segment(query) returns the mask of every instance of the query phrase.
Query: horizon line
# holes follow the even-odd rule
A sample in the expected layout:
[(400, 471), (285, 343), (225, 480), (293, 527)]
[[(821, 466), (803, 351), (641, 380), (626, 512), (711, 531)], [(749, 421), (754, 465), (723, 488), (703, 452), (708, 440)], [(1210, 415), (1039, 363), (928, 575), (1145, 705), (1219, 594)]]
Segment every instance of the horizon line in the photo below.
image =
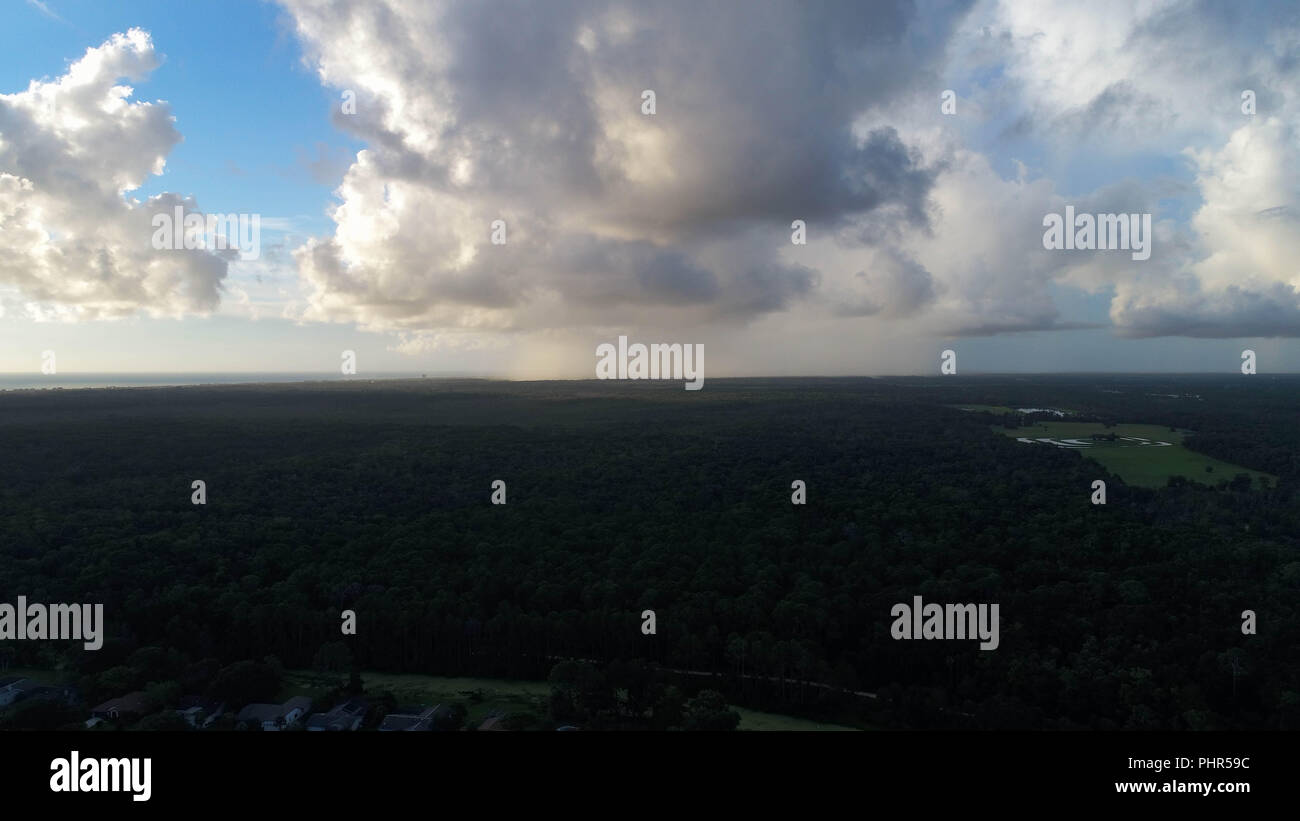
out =
[[(185, 371), (158, 370), (154, 371), (64, 371), (54, 374), (26, 371), (0, 371), (0, 378), (24, 378), (55, 382), (72, 377), (191, 377), (216, 376), (263, 377), (277, 376), (314, 377), (344, 381), (354, 381), (380, 377), (413, 379), (462, 378), (513, 382), (574, 381), (647, 382), (674, 382), (682, 379), (646, 378), (601, 379), (595, 376), (569, 377), (514, 377), (488, 372), (426, 371), (395, 370), (352, 374), (342, 374), (335, 371), (280, 370), (276, 371), (245, 371), (223, 370)], [(984, 376), (1026, 377), (1037, 376), (1231, 376), (1244, 375), (1235, 370), (1219, 371), (1059, 370), (1055, 371), (972, 371), (955, 374), (940, 374), (932, 372), (834, 374), (826, 373), (800, 374), (785, 373), (708, 376), (706, 381), (752, 379), (811, 379), (942, 378)], [(1248, 374), (1261, 376), (1300, 375), (1300, 370), (1287, 370)]]

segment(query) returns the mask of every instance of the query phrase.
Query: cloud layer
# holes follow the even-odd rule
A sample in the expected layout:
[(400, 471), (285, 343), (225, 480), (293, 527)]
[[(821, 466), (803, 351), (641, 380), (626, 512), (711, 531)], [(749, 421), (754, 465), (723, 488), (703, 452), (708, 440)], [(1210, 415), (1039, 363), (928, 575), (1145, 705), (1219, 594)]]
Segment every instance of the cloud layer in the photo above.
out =
[[(1126, 178), (1075, 198), (1105, 212), (1139, 209), (1153, 214), (1159, 225), (1151, 260), (1134, 265), (1099, 254), (1071, 259), (1053, 280), (1112, 294), (1110, 319), (1119, 335), (1211, 337), (1300, 336), (1300, 270), (1295, 266), (1300, 208), (1300, 121), (1295, 73), (1300, 61), (1300, 8), (1288, 3), (1225, 4), (1171, 0), (1138, 4), (1120, 1), (1083, 4), (1049, 0), (1033, 3), (985, 3), (971, 16), (955, 50), (966, 56), (949, 69), (955, 76), (985, 76), (996, 67), (997, 85), (976, 86), (976, 92), (1009, 123), (1004, 133), (1041, 155), (1044, 178), (1090, 177), (1079, 168), (1127, 168)], [(1191, 182), (1173, 186), (1167, 171), (1171, 169)]]
[(161, 173), (166, 155), (180, 139), (167, 104), (131, 101), (132, 87), (116, 84), (121, 77), (140, 81), (160, 63), (148, 33), (133, 29), (89, 50), (55, 81), (33, 81), (25, 91), (0, 96), (0, 287), (9, 310), (38, 318), (90, 319), (123, 317), (143, 312), (160, 316), (210, 312), (218, 305), (220, 284), (226, 273), (226, 260), (203, 250), (154, 250), (151, 218), (157, 212), (171, 214), (176, 206), (193, 212), (195, 203), (167, 194), (143, 203), (125, 198), (150, 175)]
[[(368, 142), (340, 186), (335, 235), (312, 242), (299, 253), (300, 272), (313, 294), (305, 316), (420, 332), (450, 328), (508, 330), (653, 321), (675, 324), (733, 321), (789, 309), (818, 288), (819, 273), (788, 254), (792, 222), (799, 218), (824, 235), (868, 214), (889, 212), (889, 222), (924, 228), (936, 173), (887, 126), (857, 136), (852, 123), (863, 110), (914, 92), (934, 73), (956, 13), (923, 18), (908, 3), (878, 4), (866, 15), (857, 4), (754, 3), (742, 14), (719, 14), (716, 7), (675, 4), (557, 2), (529, 10), (486, 3), (389, 2), (360, 4), (286, 2), (324, 84), (357, 95), (356, 114), (336, 114), (336, 122)], [(904, 292), (907, 305), (926, 299), (925, 290), (881, 272), (883, 289)], [(500, 218), (508, 226), (505, 246), (490, 244), (490, 224)], [(644, 90), (655, 93), (655, 113), (642, 113)]]
[[(1300, 337), (1300, 122), (1295, 76), (1300, 60), (1300, 12), (1292, 3), (1233, 5), (1185, 0), (1070, 2), (751, 2), (738, 14), (708, 3), (552, 1), (542, 5), (450, 0), (280, 0), (311, 68), (338, 99), (332, 122), (367, 145), (354, 156), (320, 155), (303, 161), (337, 183), (333, 232), (306, 240), (293, 254), (301, 299), (287, 294), (289, 316), (389, 333), (400, 351), (489, 346), (520, 334), (590, 333), (643, 328), (725, 331), (766, 322), (814, 335), (832, 324), (950, 337), (1108, 325), (1120, 337)], [(156, 251), (150, 245), (152, 214), (198, 205), (168, 193), (141, 203), (129, 198), (181, 140), (167, 104), (136, 101), (121, 80), (143, 81), (160, 63), (147, 33), (133, 29), (89, 50), (60, 77), (0, 98), (0, 304), (38, 317), (91, 318), (212, 312), (220, 303), (230, 257), (204, 251)], [(1125, 252), (1044, 250), (1042, 217), (1070, 206), (1080, 213), (1151, 213), (1155, 236), (1150, 260), (1136, 262)], [(940, 93), (956, 88), (956, 114), (942, 113)], [(807, 225), (807, 245), (790, 243), (795, 219)], [(492, 243), (496, 220), (504, 225), (505, 244)], [(654, 91), (654, 114), (643, 111), (645, 90)]]
[[(1295, 275), (1296, 131), (1290, 76), (1297, 57), (1295, 14), (1252, 16), (1198, 3), (1109, 4), (1021, 3), (844, 5), (757, 3), (741, 16), (678, 4), (549, 3), (545, 11), (507, 12), (491, 3), (330, 3), (284, 0), (322, 83), (358, 95), (357, 111), (335, 121), (368, 142), (338, 189), (337, 231), (300, 250), (300, 272), (312, 295), (303, 315), (419, 334), (634, 324), (689, 326), (784, 312), (878, 321), (906, 318), (939, 335), (973, 335), (1094, 325), (1062, 314), (1056, 296), (1061, 286), (1112, 296), (1110, 320), (1122, 336), (1300, 335)], [(1070, 205), (1093, 212), (1154, 213), (1158, 247), (1150, 262), (1137, 266), (1125, 255), (1043, 250), (1042, 217)], [(1060, 176), (1078, 161), (1110, 162), (1126, 153), (1132, 173), (1085, 190)], [(1170, 156), (1194, 178), (1174, 195), (1199, 206), (1190, 219), (1169, 218), (1170, 175), (1149, 170)], [(962, 117), (942, 117), (937, 93), (945, 83), (963, 87)], [(509, 225), (508, 245), (491, 246), (488, 225), (497, 218)], [(807, 221), (809, 244), (790, 246), (791, 220)], [(1261, 109), (1252, 117), (1239, 110), (1241, 90), (1251, 87)], [(656, 114), (640, 112), (642, 89), (656, 92)], [(1018, 161), (1016, 145), (1039, 158), (1032, 169)]]

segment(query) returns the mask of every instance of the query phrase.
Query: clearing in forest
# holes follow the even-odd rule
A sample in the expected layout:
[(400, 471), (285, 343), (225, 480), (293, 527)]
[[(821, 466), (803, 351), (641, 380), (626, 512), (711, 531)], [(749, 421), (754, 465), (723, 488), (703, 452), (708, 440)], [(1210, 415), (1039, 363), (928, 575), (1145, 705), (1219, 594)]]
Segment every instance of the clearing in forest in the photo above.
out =
[(1184, 437), (1191, 432), (1157, 425), (1137, 424), (1120, 424), (1108, 427), (1100, 423), (1068, 422), (1042, 422), (1028, 427), (1012, 428), (994, 427), (995, 431), (1027, 443), (1048, 445), (1081, 451), (1133, 486), (1164, 487), (1171, 476), (1183, 476), (1189, 480), (1212, 485), (1233, 479), (1239, 473), (1248, 474), (1257, 488), (1262, 478), (1271, 484), (1276, 480), (1271, 475), (1232, 464), (1192, 451), (1183, 445)]

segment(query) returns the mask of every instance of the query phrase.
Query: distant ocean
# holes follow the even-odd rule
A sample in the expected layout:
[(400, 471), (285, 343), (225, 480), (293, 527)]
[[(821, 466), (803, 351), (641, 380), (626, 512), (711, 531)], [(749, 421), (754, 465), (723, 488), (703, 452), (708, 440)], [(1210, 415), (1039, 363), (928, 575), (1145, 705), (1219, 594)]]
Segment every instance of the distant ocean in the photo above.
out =
[(438, 378), (464, 378), (470, 374), (403, 372), (366, 373), (346, 376), (336, 372), (304, 373), (123, 373), (107, 374), (85, 373), (60, 373), (51, 375), (12, 373), (0, 374), (0, 390), (111, 388), (221, 384), (278, 383), (294, 383), (318, 381), (364, 381), (385, 379)]

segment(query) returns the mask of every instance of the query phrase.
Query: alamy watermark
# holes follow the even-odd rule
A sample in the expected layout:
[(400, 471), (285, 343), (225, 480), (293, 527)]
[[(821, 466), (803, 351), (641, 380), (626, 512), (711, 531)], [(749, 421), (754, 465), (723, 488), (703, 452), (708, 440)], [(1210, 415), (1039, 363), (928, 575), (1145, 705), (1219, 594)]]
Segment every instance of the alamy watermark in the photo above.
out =
[(891, 616), (896, 617), (891, 627), (891, 635), (895, 640), (930, 639), (963, 640), (979, 638), (981, 650), (995, 650), (999, 644), (999, 604), (922, 604), (922, 596), (914, 596), (912, 604), (898, 603), (891, 608)]
[(596, 347), (596, 378), (601, 379), (687, 379), (686, 390), (700, 390), (704, 384), (703, 363), (703, 343), (667, 344), (653, 343), (648, 346), (641, 343), (627, 344), (627, 336), (619, 336), (617, 349), (612, 343), (603, 343)]
[(67, 758), (59, 757), (51, 761), (50, 791), (55, 792), (123, 792), (131, 794), (134, 802), (148, 801), (151, 796), (151, 758), (81, 758), (78, 750), (72, 750)]
[(0, 640), (82, 640), (85, 650), (99, 650), (103, 644), (103, 604), (52, 604), (28, 603), (25, 596), (17, 596), (17, 604), (0, 603)]
[(1046, 213), (1042, 223), (1046, 230), (1043, 236), (1043, 248), (1050, 250), (1132, 250), (1132, 260), (1144, 261), (1150, 258), (1151, 251), (1151, 214), (1076, 214), (1073, 205), (1066, 206), (1064, 217), (1055, 213)]
[(152, 236), (152, 247), (156, 250), (196, 250), (200, 249), (237, 250), (242, 260), (257, 260), (260, 255), (260, 214), (203, 214), (196, 212), (185, 213), (184, 207), (177, 205), (173, 213), (159, 212), (152, 217), (151, 224), (155, 230)]

